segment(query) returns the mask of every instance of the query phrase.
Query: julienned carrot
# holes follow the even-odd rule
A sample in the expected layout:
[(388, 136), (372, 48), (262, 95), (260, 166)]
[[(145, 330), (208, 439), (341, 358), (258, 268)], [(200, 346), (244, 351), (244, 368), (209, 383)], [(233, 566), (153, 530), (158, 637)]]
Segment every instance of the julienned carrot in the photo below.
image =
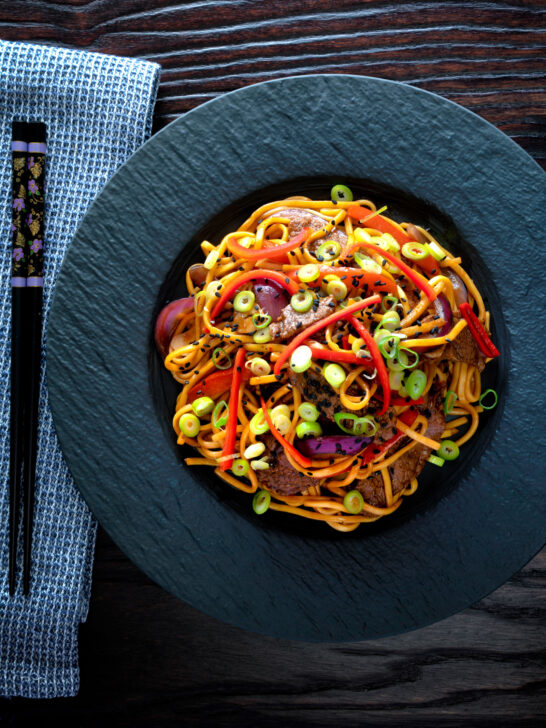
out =
[(371, 335), (362, 323), (351, 314), (349, 320), (366, 344), (370, 352), (377, 371), (377, 375), (383, 391), (383, 406), (379, 414), (380, 415), (385, 413), (390, 404), (391, 392), (389, 382), (389, 376), (382, 356), (377, 344)]
[(252, 280), (258, 279), (262, 279), (266, 284), (268, 280), (274, 281), (282, 286), (291, 295), (297, 293), (299, 287), (293, 280), (277, 271), (257, 269), (243, 272), (227, 284), (226, 288), (219, 298), (212, 311), (210, 317), (212, 322), (214, 322), (226, 303), (232, 296), (238, 288)]
[(357, 249), (364, 248), (379, 255), (392, 263), (399, 268), (406, 277), (412, 281), (412, 283), (425, 293), (431, 302), (436, 299), (437, 295), (435, 290), (421, 274), (415, 271), (403, 261), (392, 253), (372, 243), (362, 242), (354, 243), (343, 252), (343, 258), (349, 257)]
[(315, 343), (309, 343), (313, 358), (322, 360), (354, 364), (358, 366), (362, 366), (372, 370), (373, 366), (372, 359), (359, 357), (350, 351), (334, 350), (327, 348)]
[(265, 420), (269, 427), (272, 434), (281, 445), (298, 463), (301, 467), (308, 468), (312, 466), (312, 460), (311, 460), (300, 453), (294, 446), (289, 443), (275, 427), (272, 421), (264, 400), (262, 396), (260, 396), (260, 400)]
[(291, 355), (294, 350), (304, 341), (312, 336), (318, 331), (342, 319), (350, 317), (353, 313), (380, 302), (382, 298), (376, 294), (365, 299), (354, 303), (343, 309), (338, 310), (321, 320), (316, 322), (295, 337), (285, 348), (281, 353), (274, 367), (274, 374), (279, 377), (282, 365)]
[(244, 347), (237, 349), (230, 394), (228, 415), (224, 445), (222, 451), (220, 467), (223, 471), (227, 470), (232, 466), (236, 437), (238, 414), (238, 406), (239, 394), (242, 378), (244, 361), (246, 352)]
[(307, 239), (312, 232), (310, 228), (303, 228), (295, 237), (285, 243), (258, 249), (244, 247), (231, 238), (228, 239), (227, 246), (230, 251), (239, 257), (248, 260), (272, 259), (281, 258), (291, 251), (301, 246)]
[[(222, 394), (231, 388), (235, 367), (231, 367), (228, 369), (216, 371), (204, 377), (191, 388), (188, 394), (188, 402), (191, 403), (197, 398), (203, 396), (208, 396), (215, 400)], [(253, 374), (245, 368), (242, 373), (242, 381), (248, 381)]]

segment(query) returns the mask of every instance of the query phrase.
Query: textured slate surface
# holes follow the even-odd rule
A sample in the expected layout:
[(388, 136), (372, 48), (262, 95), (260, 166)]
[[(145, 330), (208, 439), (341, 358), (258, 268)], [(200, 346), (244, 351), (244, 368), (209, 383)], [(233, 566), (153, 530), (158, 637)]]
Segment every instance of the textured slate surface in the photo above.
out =
[[(420, 626), (467, 606), (506, 580), (540, 548), (545, 511), (541, 494), (544, 482), (535, 472), (536, 441), (521, 436), (530, 411), (545, 404), (537, 373), (545, 354), (537, 328), (527, 262), (512, 252), (524, 247), (536, 262), (543, 256), (538, 231), (544, 228), (545, 177), (538, 166), (510, 140), (481, 119), (444, 100), (409, 87), (362, 77), (312, 76), (255, 85), (205, 104), (157, 134), (112, 180), (96, 202), (81, 227), (61, 273), (49, 333), (48, 373), (52, 404), (60, 439), (77, 483), (103, 526), (136, 564), (168, 590), (207, 613), (251, 630), (297, 639), (338, 640), (374, 637)], [(500, 370), (504, 406), (491, 422), (497, 427), (493, 442), (443, 500), (397, 527), (357, 540), (306, 538), (261, 527), (221, 501), (181, 465), (167, 439), (155, 406), (149, 374), (150, 332), (158, 292), (184, 242), (226, 205), (258, 188), (303, 175), (368, 177), (428, 200), (454, 219), (463, 238), (480, 252), (488, 268), (476, 267), (495, 309), (502, 305), (497, 331), (503, 357)], [(354, 146), (367, 151), (355, 161)]]

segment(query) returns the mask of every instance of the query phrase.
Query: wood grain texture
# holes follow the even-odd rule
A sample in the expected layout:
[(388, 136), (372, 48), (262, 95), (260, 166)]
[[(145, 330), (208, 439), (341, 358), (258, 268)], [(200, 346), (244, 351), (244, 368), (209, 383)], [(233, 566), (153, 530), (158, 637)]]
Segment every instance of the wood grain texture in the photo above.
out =
[(139, 56), (160, 62), (163, 70), (156, 113), (156, 130), (193, 107), (219, 94), (254, 82), (291, 75), (321, 72), (366, 74), (406, 82), (439, 94), (473, 110), (512, 137), (546, 167), (545, 118), (546, 111), (545, 64), (546, 10), (543, 3), (518, 0), (511, 2), (416, 2), (335, 0), (221, 0), (186, 2), (167, 0), (126, 0), (122, 2), (73, 0), (55, 3), (38, 0), (8, 0), (0, 5), (0, 36), (7, 39), (31, 40), (124, 55)]
[[(292, 643), (244, 633), (198, 613), (155, 586), (100, 531), (89, 620), (81, 629), (81, 690), (78, 698), (48, 701), (0, 701), (0, 725), (115, 726), (137, 728), (141, 726), (382, 726), (540, 726), (546, 709), (545, 635), (546, 549), (501, 588), (475, 606), (434, 625), (405, 635), (362, 643), (318, 645)], [(155, 121), (156, 130), (189, 109), (221, 93), (266, 79), (313, 72), (355, 73), (399, 80), (438, 93), (476, 112), (504, 131), (546, 168), (545, 7), (543, 2), (357, 2), (346, 0), (222, 0), (179, 2), (172, 0), (56, 0), (0, 0), (0, 37), (148, 58), (162, 63), (163, 70)]]

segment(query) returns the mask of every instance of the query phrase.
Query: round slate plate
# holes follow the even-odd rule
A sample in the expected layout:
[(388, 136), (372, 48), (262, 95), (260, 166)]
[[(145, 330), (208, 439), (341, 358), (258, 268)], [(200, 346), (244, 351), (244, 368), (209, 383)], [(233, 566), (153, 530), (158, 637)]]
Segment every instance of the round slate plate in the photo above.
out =
[[(470, 605), (504, 582), (542, 547), (545, 515), (544, 476), (537, 459), (541, 437), (537, 415), (545, 406), (542, 370), (546, 349), (537, 316), (544, 283), (545, 175), (516, 144), (479, 117), (439, 97), (405, 85), (365, 77), (324, 75), (290, 78), (247, 87), (196, 108), (152, 138), (117, 173), (92, 205), (70, 248), (57, 284), (48, 333), (48, 381), (55, 423), (71, 472), (90, 508), (113, 539), (138, 566), (163, 587), (204, 612), (249, 630), (300, 640), (355, 640), (381, 636), (420, 627)], [(183, 270), (197, 257), (199, 240), (217, 237), (262, 202), (287, 194), (325, 195), (333, 181), (346, 182), (396, 215), (427, 225), (460, 254), (485, 295), (494, 319), (494, 337), (503, 355), (486, 374), (501, 394), (500, 406), (486, 418), (460, 459), (442, 469), (426, 468), (420, 492), (392, 517), (348, 535), (278, 514), (253, 515), (250, 504), (204, 469), (186, 468), (169, 427), (176, 389), (154, 351), (151, 332), (155, 315), (166, 300), (183, 292)]]

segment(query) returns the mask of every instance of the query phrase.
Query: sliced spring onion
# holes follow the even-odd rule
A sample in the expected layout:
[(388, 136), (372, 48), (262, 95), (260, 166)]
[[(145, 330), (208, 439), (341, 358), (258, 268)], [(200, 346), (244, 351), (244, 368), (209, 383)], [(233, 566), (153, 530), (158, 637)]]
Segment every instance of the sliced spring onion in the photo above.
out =
[(263, 434), (269, 430), (269, 426), (266, 421), (263, 411), (259, 409), (250, 421), (249, 426), (250, 431), (255, 435), (259, 435)]
[(403, 369), (413, 369), (419, 362), (419, 354), (413, 350), (409, 348), (399, 345), (396, 352), (396, 359)]
[(444, 459), (449, 461), (454, 460), (459, 456), (459, 448), (455, 442), (451, 440), (442, 440), (440, 447), (437, 452), (438, 456)]
[(192, 438), (196, 437), (199, 432), (200, 428), (200, 422), (196, 415), (192, 413), (184, 413), (179, 419), (179, 426), (182, 433), (186, 436)]
[(394, 372), (398, 373), (403, 371), (405, 367), (399, 362), (396, 356), (395, 357), (391, 359), (387, 359), (386, 363), (388, 368), (390, 372)]
[(244, 476), (248, 474), (249, 468), (249, 464), (247, 460), (243, 458), (234, 459), (231, 469), (235, 476)]
[(341, 250), (341, 246), (339, 242), (331, 240), (328, 240), (320, 245), (316, 252), (317, 259), (321, 261), (330, 261), (336, 258), (340, 255)]
[(446, 255), (440, 247), (436, 242), (432, 241), (425, 244), (428, 251), (437, 261), (441, 261), (445, 259)]
[(331, 188), (331, 199), (335, 202), (348, 202), (353, 201), (353, 194), (349, 187), (341, 184), (338, 184)]
[(213, 351), (212, 355), (212, 359), (213, 363), (217, 369), (224, 370), (230, 368), (232, 365), (232, 360), (230, 356), (224, 349), (220, 347), (216, 347)]
[(354, 354), (357, 355), (360, 351), (361, 349), (366, 348), (364, 340), (361, 338), (355, 338), (351, 345), (351, 349)]
[(283, 413), (280, 413), (275, 416), (272, 413), (272, 421), (275, 428), (281, 435), (286, 436), (290, 430), (291, 426), (291, 421), (290, 417)]
[(373, 243), (374, 242), (384, 249), (397, 253), (400, 249), (400, 245), (393, 236), (389, 233), (383, 233), (380, 238), (371, 239)]
[(403, 379), (398, 389), (398, 392), (399, 396), (403, 397), (407, 397), (409, 396), (405, 385), (405, 379)]
[(358, 252), (355, 252), (353, 255), (354, 260), (360, 268), (367, 271), (372, 273), (379, 274), (383, 272), (381, 265), (376, 262), (369, 257)]
[(256, 471), (269, 469), (269, 463), (264, 459), (261, 459), (257, 460), (252, 460), (250, 464), (251, 468)]
[(364, 504), (364, 500), (362, 494), (357, 490), (352, 490), (347, 493), (344, 498), (343, 502), (345, 507), (349, 513), (353, 514), (357, 514), (361, 512), (363, 508)]
[(285, 416), (290, 417), (290, 409), (288, 405), (286, 404), (282, 404), (275, 406), (271, 411), (271, 416), (272, 418), (280, 414), (284, 414)]
[(300, 291), (292, 296), (290, 302), (293, 309), (298, 313), (304, 313), (310, 310), (313, 304), (314, 298), (310, 291)]
[(356, 422), (355, 420), (353, 431), (355, 435), (363, 435), (367, 437), (371, 437), (378, 431), (379, 425), (373, 417), (369, 415), (365, 415), (365, 416), (357, 418)]
[(384, 314), (380, 323), (382, 327), (390, 331), (393, 331), (400, 326), (400, 317), (397, 311), (391, 310)]
[(264, 376), (268, 375), (271, 371), (271, 366), (264, 358), (257, 357), (250, 360), (245, 364), (250, 370), (254, 376)]
[(207, 396), (203, 396), (196, 399), (192, 404), (192, 408), (194, 413), (199, 417), (201, 417), (212, 412), (214, 407), (214, 403), (213, 399)]
[(247, 313), (251, 311), (254, 305), (255, 301), (255, 294), (251, 291), (241, 291), (236, 294), (233, 305), (234, 309), (238, 312), (243, 313)]
[(347, 294), (347, 287), (343, 281), (340, 280), (336, 281), (332, 281), (328, 282), (326, 289), (328, 295), (333, 296), (336, 300), (340, 301), (346, 298)]
[(211, 250), (204, 261), (204, 265), (207, 270), (211, 270), (216, 264), (219, 258), (219, 254), (217, 250)]
[[(389, 385), (391, 390), (398, 391), (403, 381), (404, 375), (402, 371), (391, 370), (389, 373)], [(392, 362), (389, 360), (388, 365)]]
[(258, 344), (269, 343), (272, 339), (272, 338), (269, 326), (267, 325), (266, 327), (257, 331), (253, 335), (253, 341)]
[[(498, 395), (494, 389), (488, 389), (484, 392), (483, 392), (479, 399), (479, 405), (485, 410), (491, 410), (497, 405), (498, 401)], [(488, 397), (492, 397), (492, 402), (489, 404), (484, 404), (484, 400)]]
[(319, 412), (317, 408), (314, 404), (305, 401), (300, 404), (298, 408), (298, 413), (301, 418), (305, 421), (309, 422), (313, 422), (317, 420), (319, 416)]
[(447, 390), (444, 405), (444, 414), (450, 414), (454, 407), (458, 397), (456, 393), (451, 390)]
[(271, 498), (270, 493), (264, 490), (258, 490), (253, 498), (252, 505), (254, 512), (259, 515), (265, 513), (268, 509), (270, 504)]
[(440, 467), (444, 465), (445, 460), (441, 457), (439, 457), (435, 455), (430, 455), (427, 461), (435, 465)]
[(319, 277), (320, 273), (318, 265), (312, 264), (308, 264), (303, 266), (298, 270), (297, 275), (300, 281), (306, 283), (311, 282), (315, 280)]
[(298, 424), (296, 428), (296, 434), (299, 439), (303, 438), (307, 436), (318, 436), (322, 435), (322, 428), (318, 422), (311, 422), (303, 421)]
[(355, 242), (362, 242), (371, 243), (373, 240), (372, 236), (363, 228), (355, 228), (353, 232), (354, 236)]
[(265, 452), (265, 444), (262, 442), (259, 442), (252, 444), (247, 447), (244, 452), (244, 457), (248, 460), (259, 457)]
[(414, 370), (409, 375), (405, 384), (406, 389), (410, 398), (414, 400), (418, 399), (423, 394), (427, 381), (427, 375), (421, 370)]
[[(339, 428), (344, 432), (351, 435), (358, 435), (371, 436), (375, 434), (379, 426), (375, 419), (369, 415), (361, 417), (349, 412), (339, 412), (334, 414), (334, 419)], [(342, 422), (352, 422), (351, 426), (349, 427)]]
[(334, 363), (329, 363), (324, 365), (322, 369), (322, 373), (327, 382), (334, 388), (339, 388), (346, 378), (346, 373), (342, 366), (338, 364)]
[(407, 258), (414, 261), (421, 260), (427, 257), (429, 253), (425, 245), (421, 243), (417, 242), (407, 242), (402, 247), (402, 254)]
[(215, 405), (212, 416), (212, 423), (215, 428), (220, 428), (226, 425), (228, 417), (228, 410), (229, 410), (227, 402), (222, 400)]
[(257, 313), (253, 315), (252, 320), (254, 327), (259, 330), (263, 329), (271, 323), (272, 319), (270, 315), (261, 313)]
[(395, 306), (399, 304), (398, 298), (390, 294), (389, 294), (382, 297), (381, 307), (384, 312), (388, 311), (393, 310)]
[(205, 292), (207, 299), (215, 297), (215, 294), (219, 292), (222, 287), (222, 283), (217, 280), (213, 280), (208, 283), (206, 287)]
[(312, 358), (312, 352), (311, 348), (305, 345), (301, 345), (292, 352), (290, 359), (290, 368), (297, 373), (301, 373), (307, 370), (311, 366)]

